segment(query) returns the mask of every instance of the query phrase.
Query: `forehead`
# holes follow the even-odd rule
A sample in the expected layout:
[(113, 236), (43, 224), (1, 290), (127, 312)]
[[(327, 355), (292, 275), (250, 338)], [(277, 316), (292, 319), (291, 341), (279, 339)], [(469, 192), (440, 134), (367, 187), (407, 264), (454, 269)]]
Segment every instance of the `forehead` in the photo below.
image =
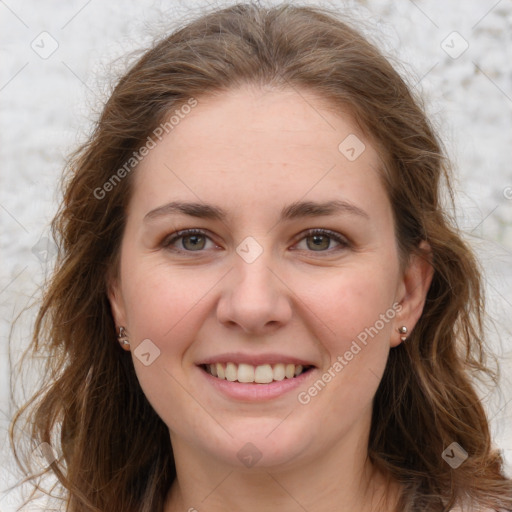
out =
[(301, 199), (329, 199), (341, 194), (370, 207), (378, 200), (385, 202), (385, 192), (380, 179), (381, 158), (348, 112), (337, 112), (320, 97), (308, 91), (289, 90), (270, 90), (247, 86), (225, 92), (221, 94), (197, 99), (197, 105), (180, 116), (175, 116), (173, 127), (140, 163), (135, 174), (135, 188), (133, 200), (141, 209), (148, 209), (177, 198), (197, 201), (218, 202), (241, 209), (245, 206), (263, 210)]

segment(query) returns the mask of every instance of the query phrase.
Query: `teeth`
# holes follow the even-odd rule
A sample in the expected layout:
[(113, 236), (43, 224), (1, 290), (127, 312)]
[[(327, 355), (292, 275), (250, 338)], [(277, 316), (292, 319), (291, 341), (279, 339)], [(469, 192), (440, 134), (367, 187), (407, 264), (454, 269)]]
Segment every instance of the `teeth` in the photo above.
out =
[(238, 380), (239, 382), (248, 383), (254, 382), (255, 378), (255, 371), (253, 366), (252, 365), (244, 364), (240, 364), (238, 367)]
[(219, 363), (216, 363), (216, 367), (217, 377), (221, 379), (225, 379), (225, 373), (223, 365)]
[(254, 374), (254, 382), (259, 383), (269, 383), (273, 381), (273, 370), (270, 364), (261, 365), (256, 367)]
[(237, 380), (237, 366), (233, 363), (227, 363), (225, 372), (225, 376), (226, 380), (230, 381), (234, 381)]
[(237, 381), (243, 383), (258, 383), (263, 384), (270, 383), (274, 381), (281, 381), (286, 378), (290, 379), (299, 375), (304, 372), (306, 368), (301, 365), (279, 363), (274, 365), (266, 364), (255, 366), (247, 364), (241, 364), (237, 365), (231, 362), (225, 364), (219, 363), (206, 365), (205, 367), (208, 373), (220, 379), (231, 381)]
[(273, 376), (274, 380), (279, 381), (283, 380), (285, 377), (285, 365), (283, 364), (275, 364), (273, 368)]
[(287, 364), (285, 368), (285, 374), (286, 378), (293, 378), (295, 374), (295, 365), (293, 364)]

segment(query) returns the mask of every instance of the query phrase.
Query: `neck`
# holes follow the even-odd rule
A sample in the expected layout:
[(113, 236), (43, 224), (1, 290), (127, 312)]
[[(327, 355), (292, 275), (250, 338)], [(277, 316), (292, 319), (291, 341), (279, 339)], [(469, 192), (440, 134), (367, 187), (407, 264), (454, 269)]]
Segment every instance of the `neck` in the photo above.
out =
[(284, 512), (295, 512), (302, 509), (311, 512), (330, 512), (334, 509), (341, 512), (390, 512), (394, 510), (399, 492), (398, 484), (387, 479), (374, 468), (367, 457), (367, 440), (349, 438), (335, 446), (327, 447), (320, 457), (317, 452), (313, 460), (303, 457), (299, 463), (296, 458), (292, 464), (275, 467), (256, 467), (242, 470), (205, 456), (204, 452), (197, 452), (189, 446), (178, 443), (174, 451), (176, 463), (177, 477), (167, 496), (164, 512), (194, 512), (205, 509), (211, 512), (219, 512), (227, 510), (243, 510), (247, 512), (269, 512), (277, 510)]

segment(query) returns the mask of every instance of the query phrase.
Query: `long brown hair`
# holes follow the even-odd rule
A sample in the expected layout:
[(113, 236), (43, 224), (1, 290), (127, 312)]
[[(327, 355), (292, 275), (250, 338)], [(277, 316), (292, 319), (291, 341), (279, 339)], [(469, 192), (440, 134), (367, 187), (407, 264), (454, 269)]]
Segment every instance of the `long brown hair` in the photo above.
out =
[[(434, 275), (422, 316), (405, 344), (392, 349), (382, 381), (375, 396), (368, 455), (375, 466), (404, 486), (397, 511), (446, 511), (465, 500), (495, 509), (512, 507), (512, 482), (503, 475), (503, 460), (492, 447), (488, 421), (470, 376), (476, 372), (496, 380), (496, 376), (487, 366), (483, 322), (484, 305), (479, 268), (473, 254), (442, 207), (442, 190), (450, 190), (449, 168), (440, 143), (420, 104), (385, 56), (331, 10), (285, 4), (270, 8), (240, 4), (204, 15), (152, 46), (118, 83), (105, 106), (89, 140), (72, 155), (65, 176), (63, 202), (51, 226), (60, 250), (53, 275), (46, 288), (33, 333), (32, 353), (48, 356), (47, 385), (16, 413), (9, 432), (18, 462), (28, 475), (34, 474), (29, 456), (23, 462), (14, 434), (17, 423), (25, 416), (33, 448), (43, 442), (54, 447), (59, 456), (43, 472), (54, 473), (65, 492), (68, 512), (161, 512), (166, 494), (176, 475), (168, 429), (149, 404), (136, 378), (131, 357), (119, 347), (107, 294), (107, 277), (116, 271), (134, 170), (125, 166), (170, 115), (191, 101), (245, 84), (309, 90), (321, 95), (333, 109), (348, 109), (381, 152), (383, 160), (382, 176), (393, 207), (396, 235), (403, 261), (418, 249), (423, 239), (431, 246)], [(462, 466), (454, 470), (440, 454), (455, 441), (469, 453)]]

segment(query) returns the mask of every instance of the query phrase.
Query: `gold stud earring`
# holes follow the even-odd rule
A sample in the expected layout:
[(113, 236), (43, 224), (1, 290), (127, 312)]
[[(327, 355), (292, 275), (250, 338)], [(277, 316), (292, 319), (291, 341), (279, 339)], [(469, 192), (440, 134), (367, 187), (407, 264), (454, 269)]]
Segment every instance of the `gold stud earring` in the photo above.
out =
[(117, 337), (120, 344), (124, 346), (130, 346), (130, 341), (129, 343), (125, 328), (121, 326), (120, 325), (119, 330), (118, 337)]
[(407, 336), (406, 335), (408, 331), (407, 327), (405, 326), (400, 326), (402, 327), (398, 328), (398, 331), (401, 335), (401, 341), (404, 342), (407, 340)]

